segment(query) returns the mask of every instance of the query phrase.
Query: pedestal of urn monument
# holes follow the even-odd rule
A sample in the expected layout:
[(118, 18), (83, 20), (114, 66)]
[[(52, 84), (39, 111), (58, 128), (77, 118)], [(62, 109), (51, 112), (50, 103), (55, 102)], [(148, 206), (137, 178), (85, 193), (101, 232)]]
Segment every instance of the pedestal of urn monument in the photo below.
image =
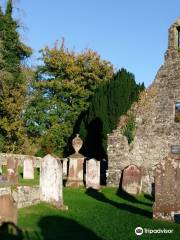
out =
[(77, 187), (84, 186), (84, 176), (83, 172), (84, 166), (84, 161), (85, 157), (81, 154), (79, 152), (80, 148), (81, 149), (83, 142), (80, 138), (79, 135), (78, 133), (74, 139), (73, 138), (72, 145), (75, 151), (75, 153), (69, 156), (69, 162), (68, 175), (66, 185), (68, 187)]

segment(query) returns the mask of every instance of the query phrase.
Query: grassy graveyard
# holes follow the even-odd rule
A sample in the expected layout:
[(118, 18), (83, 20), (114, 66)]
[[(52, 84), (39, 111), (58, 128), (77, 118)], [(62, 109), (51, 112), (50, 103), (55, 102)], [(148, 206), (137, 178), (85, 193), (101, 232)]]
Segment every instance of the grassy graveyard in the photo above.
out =
[[(64, 191), (64, 198), (65, 204), (69, 206), (69, 211), (61, 211), (47, 204), (40, 204), (19, 210), (18, 225), (24, 231), (25, 239), (38, 240), (55, 240), (63, 239), (67, 240), (74, 239), (97, 240), (109, 240), (156, 239), (172, 239), (174, 240), (179, 239), (180, 233), (180, 225), (172, 223), (157, 221), (152, 220), (152, 200), (150, 196), (146, 195), (140, 195), (139, 197), (135, 198), (125, 193), (119, 192), (114, 188), (104, 188), (99, 192), (91, 190), (86, 191), (85, 189), (66, 189)], [(145, 234), (139, 237), (135, 235), (134, 230), (137, 226), (141, 226), (143, 228), (156, 229), (160, 228), (173, 229), (174, 233), (172, 234)]]
[(23, 179), (23, 167), (20, 166), (18, 169), (18, 174), (19, 178), (18, 181), (18, 185), (23, 186), (34, 186), (39, 184), (39, 180), (40, 170), (39, 168), (34, 168), (34, 179)]
[[(24, 167), (20, 166), (18, 168), (18, 184), (16, 185), (21, 186), (34, 186), (39, 184), (39, 180), (40, 170), (39, 168), (34, 168), (34, 179), (23, 179), (23, 168)], [(3, 165), (2, 168), (2, 174), (5, 175), (7, 174), (7, 166)], [(1, 185), (4, 185), (2, 182)]]

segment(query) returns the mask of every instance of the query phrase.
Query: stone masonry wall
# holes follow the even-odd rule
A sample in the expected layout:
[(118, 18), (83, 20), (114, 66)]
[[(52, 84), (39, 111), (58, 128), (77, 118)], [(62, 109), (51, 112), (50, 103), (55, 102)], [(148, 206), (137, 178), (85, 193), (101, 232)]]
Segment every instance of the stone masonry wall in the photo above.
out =
[(29, 206), (36, 204), (40, 202), (40, 190), (39, 186), (20, 186), (18, 187), (12, 191), (12, 195), (14, 199), (17, 203), (17, 207), (20, 208), (26, 207)]
[(20, 208), (21, 208), (33, 205), (34, 204), (36, 204), (40, 202), (40, 190), (39, 186), (24, 186), (12, 187), (6, 186), (8, 187), (1, 187), (0, 190), (0, 196), (7, 195), (12, 195), (14, 199), (17, 203), (17, 207)]
[[(17, 154), (5, 153), (0, 153), (0, 165), (7, 165), (7, 160), (8, 158), (12, 158), (16, 160), (18, 160), (18, 162), (19, 166), (23, 166), (23, 163), (25, 159), (32, 159), (33, 161), (34, 167), (36, 168), (40, 168), (42, 160), (42, 159), (43, 158), (34, 156), (26, 155)], [(63, 161), (67, 161), (67, 158), (60, 158), (62, 162)]]
[(9, 153), (0, 153), (0, 165), (5, 165), (7, 164), (7, 160), (8, 158), (12, 158), (18, 160), (19, 165), (22, 166), (23, 166), (23, 164), (24, 160), (28, 158), (28, 159), (32, 159), (34, 163), (34, 167), (39, 168), (40, 168), (41, 163), (42, 159), (41, 157), (38, 157), (27, 155), (13, 154)]
[(134, 164), (141, 168), (143, 173), (142, 180), (142, 190), (145, 192), (151, 193), (151, 188), (154, 181), (153, 170), (155, 165), (170, 153), (171, 145), (180, 145), (180, 123), (176, 123), (174, 120), (175, 114), (175, 103), (180, 101), (180, 53), (178, 50), (177, 31), (177, 27), (180, 26), (180, 18), (171, 27), (169, 30), (169, 42), (168, 49), (165, 55), (165, 63), (159, 70), (153, 83), (145, 92), (141, 94), (139, 102), (133, 105), (129, 112), (135, 116), (136, 130), (135, 136), (133, 142), (129, 145), (125, 136), (122, 135), (122, 130), (124, 126), (123, 118), (121, 116), (117, 129), (108, 135), (108, 185), (113, 186), (119, 186), (122, 170), (130, 164)]
[(0, 187), (0, 196), (6, 195), (10, 195), (11, 193), (11, 187)]

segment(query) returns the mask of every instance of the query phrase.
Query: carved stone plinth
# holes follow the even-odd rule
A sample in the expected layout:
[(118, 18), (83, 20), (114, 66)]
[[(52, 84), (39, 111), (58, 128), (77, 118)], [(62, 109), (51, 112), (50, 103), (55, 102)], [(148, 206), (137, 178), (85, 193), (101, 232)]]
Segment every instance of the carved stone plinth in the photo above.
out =
[(84, 186), (84, 175), (83, 177), (84, 161), (85, 157), (77, 152), (69, 157), (69, 163), (68, 176), (66, 184), (67, 187), (77, 187)]

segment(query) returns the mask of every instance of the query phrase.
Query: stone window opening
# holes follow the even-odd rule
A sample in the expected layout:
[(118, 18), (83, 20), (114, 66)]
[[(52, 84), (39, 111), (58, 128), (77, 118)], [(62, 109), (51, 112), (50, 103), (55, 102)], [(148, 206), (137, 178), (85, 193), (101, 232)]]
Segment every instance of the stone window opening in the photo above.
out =
[(178, 35), (178, 48), (180, 48), (180, 27), (177, 27)]
[(178, 122), (179, 124), (180, 120), (180, 102), (176, 102), (175, 105), (175, 122)]

